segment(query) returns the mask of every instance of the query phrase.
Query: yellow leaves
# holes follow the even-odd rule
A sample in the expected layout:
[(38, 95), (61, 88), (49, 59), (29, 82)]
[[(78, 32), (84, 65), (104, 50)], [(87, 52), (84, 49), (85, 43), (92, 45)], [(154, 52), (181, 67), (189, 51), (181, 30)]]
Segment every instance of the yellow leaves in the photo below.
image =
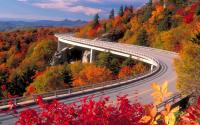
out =
[(168, 90), (168, 83), (166, 80), (160, 87), (157, 83), (153, 83), (152, 86), (151, 86), (154, 91), (151, 95), (153, 97), (155, 104), (158, 104), (162, 102), (163, 101), (165, 101), (163, 100), (171, 95), (170, 91), (169, 93)]
[(137, 32), (141, 27), (141, 25), (138, 20), (137, 17), (133, 17), (130, 22), (131, 26), (131, 31), (133, 32)]
[(156, 91), (160, 91), (160, 86), (158, 84), (154, 83), (153, 82), (151, 87)]
[(146, 115), (147, 116), (143, 116), (140, 120), (140, 123), (148, 123), (151, 119), (151, 117)]
[(173, 109), (171, 109), (171, 105), (170, 104), (166, 104), (165, 109), (166, 110), (161, 111), (161, 114), (164, 120), (167, 125), (175, 125), (176, 118), (174, 112), (175, 114), (178, 110), (179, 112), (179, 107), (177, 107)]
[[(175, 125), (176, 119), (174, 112), (175, 114), (178, 110), (179, 112), (179, 107), (177, 107), (173, 109), (171, 109), (171, 105), (166, 103), (165, 108), (163, 111), (162, 110), (158, 116), (158, 113), (156, 107), (157, 106), (151, 105), (147, 105), (145, 108), (145, 116), (141, 118), (140, 123), (151, 125), (155, 125), (159, 124), (156, 122), (160, 121), (166, 124), (167, 125)], [(154, 91), (152, 94), (153, 97), (156, 103), (157, 104), (158, 104), (164, 101), (165, 98), (170, 96), (171, 94), (172, 93), (168, 92), (168, 82), (166, 81), (161, 85), (156, 84), (158, 83), (153, 83), (151, 86)]]

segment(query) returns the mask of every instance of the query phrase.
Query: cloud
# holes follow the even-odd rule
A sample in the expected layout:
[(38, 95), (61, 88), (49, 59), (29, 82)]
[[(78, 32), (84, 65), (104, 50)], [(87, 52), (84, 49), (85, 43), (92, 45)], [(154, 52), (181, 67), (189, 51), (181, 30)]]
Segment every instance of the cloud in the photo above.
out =
[(102, 10), (97, 8), (90, 7), (82, 5), (78, 5), (78, 3), (82, 1), (79, 0), (47, 0), (44, 2), (39, 2), (33, 3), (34, 6), (39, 7), (45, 9), (55, 9), (65, 11), (77, 13), (83, 13), (87, 15), (94, 15), (94, 14), (102, 12)]
[(86, 0), (89, 2), (97, 3), (101, 3), (105, 1), (101, 0)]
[(27, 2), (29, 0), (18, 0), (16, 1), (23, 2)]

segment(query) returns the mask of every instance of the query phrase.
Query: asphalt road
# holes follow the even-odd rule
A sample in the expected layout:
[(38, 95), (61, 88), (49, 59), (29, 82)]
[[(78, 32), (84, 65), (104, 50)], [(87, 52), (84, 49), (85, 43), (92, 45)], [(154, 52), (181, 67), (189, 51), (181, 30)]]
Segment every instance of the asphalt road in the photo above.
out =
[[(97, 99), (102, 96), (107, 95), (105, 96), (110, 96), (111, 102), (115, 102), (117, 96), (128, 94), (129, 101), (133, 101), (137, 98), (142, 103), (151, 103), (152, 101), (151, 92), (152, 94), (151, 83), (155, 82), (159, 84), (163, 84), (162, 83), (167, 80), (169, 83), (169, 91), (173, 93), (177, 92), (175, 85), (177, 77), (173, 64), (173, 60), (178, 57), (178, 54), (176, 53), (171, 52), (167, 51), (163, 51), (158, 49), (141, 47), (130, 45), (123, 44), (119, 44), (121, 47), (132, 50), (137, 50), (138, 53), (141, 53), (146, 54), (152, 57), (153, 57), (159, 61), (161, 66), (161, 70), (154, 75), (150, 77), (128, 84), (110, 89), (99, 91), (83, 95), (76, 97), (69, 98), (61, 100), (60, 101), (60, 102), (69, 103), (76, 102), (81, 98), (85, 96), (92, 95), (94, 95), (94, 99)], [(5, 125), (11, 125), (15, 124), (15, 123), (18, 118), (18, 117), (14, 115), (13, 115), (11, 111), (10, 113), (1, 113), (0, 116), (0, 124)], [(38, 110), (37, 106), (33, 105), (28, 108), (34, 108)], [(26, 106), (25, 108), (20, 108), (16, 110), (21, 111), (27, 108)]]

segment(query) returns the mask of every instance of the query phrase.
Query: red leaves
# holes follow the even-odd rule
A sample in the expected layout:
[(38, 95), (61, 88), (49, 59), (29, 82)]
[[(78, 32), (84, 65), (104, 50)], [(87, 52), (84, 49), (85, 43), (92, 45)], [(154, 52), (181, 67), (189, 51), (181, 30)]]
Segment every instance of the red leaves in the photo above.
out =
[(122, 97), (118, 97), (117, 102), (117, 104), (107, 104), (109, 101), (109, 97), (104, 97), (97, 101), (95, 101), (90, 97), (86, 97), (82, 100), (80, 104), (78, 105), (73, 104), (69, 105), (61, 103), (55, 100), (50, 103), (51, 104), (46, 104), (43, 102), (41, 97), (37, 97), (37, 104), (42, 105), (46, 105), (45, 107), (41, 107), (41, 112), (36, 112), (36, 111), (32, 109), (28, 109), (20, 113), (20, 117), (18, 121), (17, 120), (17, 124), (25, 125), (36, 124), (43, 124), (48, 125), (46, 124), (69, 125), (100, 125), (104, 124), (105, 125), (139, 125), (139, 121), (144, 114), (144, 107), (140, 104), (138, 103), (134, 104), (130, 104), (129, 100), (124, 96)]
[(184, 16), (184, 22), (187, 24), (191, 23), (193, 21), (194, 17), (194, 13), (191, 12), (189, 13), (188, 14)]
[(16, 124), (25, 125), (30, 125), (37, 124), (41, 123), (41, 120), (36, 111), (32, 109), (28, 109), (26, 110), (21, 112), (20, 115), (19, 119), (16, 123)]
[(2, 91), (6, 91), (6, 85), (2, 85), (1, 88)]
[(197, 100), (197, 103), (200, 107), (200, 95)]
[(185, 124), (190, 125), (199, 125), (199, 124), (198, 120), (199, 122), (200, 112), (200, 97), (198, 97), (197, 101), (197, 105), (193, 105), (188, 107), (185, 112), (181, 117), (180, 115), (180, 120), (179, 120), (177, 125), (187, 125)]
[(190, 6), (184, 9), (183, 8), (179, 9), (178, 9), (176, 13), (181, 16), (183, 16), (183, 22), (185, 22), (187, 24), (191, 23), (194, 19), (194, 15), (195, 11), (198, 6), (198, 5), (199, 4), (195, 3)]

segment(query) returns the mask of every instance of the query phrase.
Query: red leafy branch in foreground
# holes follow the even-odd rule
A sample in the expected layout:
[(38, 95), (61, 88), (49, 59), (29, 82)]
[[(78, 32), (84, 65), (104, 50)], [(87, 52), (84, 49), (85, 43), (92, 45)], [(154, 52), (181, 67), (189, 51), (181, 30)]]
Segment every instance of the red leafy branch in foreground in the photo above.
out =
[(140, 125), (139, 120), (141, 119), (145, 112), (144, 111), (144, 106), (139, 103), (130, 104), (129, 99), (128, 101), (127, 96), (122, 96), (124, 97), (117, 97), (117, 102), (116, 104), (112, 104), (108, 103), (110, 98), (106, 97), (102, 98), (98, 101), (94, 101), (91, 97), (87, 97), (83, 99), (79, 105), (73, 104), (67, 104), (59, 103), (59, 102), (55, 100), (48, 104), (43, 102), (41, 97), (37, 97), (37, 103), (41, 109), (41, 112), (36, 112), (36, 111), (32, 109), (28, 109), (20, 113), (20, 117), (16, 124), (26, 125), (37, 124), (42, 124), (47, 125), (51, 124), (64, 125), (103, 125), (136, 125)]

